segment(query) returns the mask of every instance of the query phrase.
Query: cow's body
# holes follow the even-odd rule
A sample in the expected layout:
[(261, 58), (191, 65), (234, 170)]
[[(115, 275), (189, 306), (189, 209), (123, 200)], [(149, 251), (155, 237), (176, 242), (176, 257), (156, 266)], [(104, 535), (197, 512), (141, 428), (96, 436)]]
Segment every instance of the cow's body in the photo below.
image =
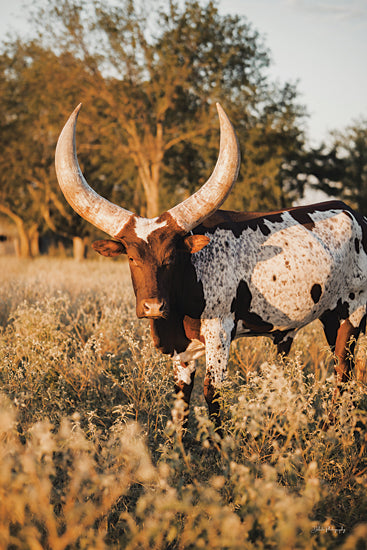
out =
[(177, 263), (176, 282), (170, 300), (172, 312), (167, 319), (152, 320), (152, 331), (155, 344), (162, 352), (173, 355), (177, 388), (183, 390), (187, 400), (191, 391), (196, 359), (205, 353), (207, 369), (206, 385), (213, 392), (219, 389), (225, 377), (230, 344), (233, 339), (244, 336), (269, 336), (277, 346), (280, 353), (287, 353), (298, 330), (316, 319), (321, 319), (329, 345), (338, 355), (337, 371), (340, 384), (347, 380), (351, 364), (347, 343), (352, 346), (365, 322), (367, 297), (367, 222), (339, 200), (265, 214), (218, 211), (193, 231), (197, 234), (204, 234), (210, 238), (210, 243), (198, 252), (180, 259)]
[(99, 241), (92, 246), (99, 252), (110, 257), (124, 252), (128, 255), (137, 305), (137, 316), (151, 319), (152, 337), (157, 348), (174, 358), (176, 390), (183, 392), (184, 399), (189, 403), (195, 372), (195, 359), (206, 353), (206, 371), (204, 393), (213, 419), (219, 424), (219, 406), (216, 397), (225, 377), (231, 340), (238, 337), (264, 335), (271, 337), (281, 353), (288, 353), (296, 331), (316, 319), (321, 319), (328, 342), (335, 353), (338, 384), (348, 379), (355, 342), (366, 321), (367, 283), (367, 221), (338, 200), (266, 214), (229, 212), (218, 210), (236, 177), (239, 163), (237, 142), (229, 121), (219, 109), (223, 136), (219, 160), (211, 178), (194, 196), (155, 219), (141, 218), (102, 199), (91, 190), (80, 172), (74, 149), (74, 138), (77, 110), (70, 118), (59, 140), (57, 156), (57, 169), (60, 186), (72, 206), (87, 219), (113, 236), (116, 241)]

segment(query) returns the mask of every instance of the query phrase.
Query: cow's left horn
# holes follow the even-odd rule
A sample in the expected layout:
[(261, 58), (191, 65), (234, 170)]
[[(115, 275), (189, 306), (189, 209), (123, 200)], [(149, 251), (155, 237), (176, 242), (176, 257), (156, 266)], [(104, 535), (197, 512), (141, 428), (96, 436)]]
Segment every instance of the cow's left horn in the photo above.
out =
[(179, 226), (188, 232), (217, 210), (225, 200), (237, 178), (240, 165), (240, 151), (238, 141), (233, 126), (221, 106), (217, 102), (217, 107), (220, 123), (220, 150), (217, 162), (214, 170), (211, 176), (203, 186), (186, 200), (169, 210), (169, 212), (175, 220)]
[(71, 206), (78, 214), (91, 223), (111, 236), (116, 237), (130, 218), (132, 214), (131, 212), (110, 202), (96, 193), (88, 184), (81, 171), (77, 159), (75, 139), (75, 133), (76, 123), (81, 103), (70, 116), (59, 137), (56, 149), (55, 158), (55, 165), (58, 182), (65, 197)]

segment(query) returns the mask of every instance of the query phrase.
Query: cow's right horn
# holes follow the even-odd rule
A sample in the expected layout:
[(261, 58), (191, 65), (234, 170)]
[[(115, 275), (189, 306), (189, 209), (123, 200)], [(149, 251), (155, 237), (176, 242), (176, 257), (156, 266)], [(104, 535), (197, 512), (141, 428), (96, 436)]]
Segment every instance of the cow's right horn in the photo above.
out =
[(80, 169), (76, 152), (75, 135), (76, 121), (82, 104), (80, 104), (71, 115), (65, 125), (59, 137), (56, 149), (55, 158), (55, 165), (58, 182), (63, 193), (66, 199), (74, 210), (86, 220), (111, 236), (116, 237), (121, 231), (132, 215), (131, 212), (110, 202), (96, 193), (88, 184), (83, 175)]
[(186, 232), (188, 232), (198, 225), (217, 210), (225, 200), (237, 178), (240, 165), (240, 150), (238, 142), (233, 126), (221, 106), (217, 102), (217, 107), (220, 123), (220, 149), (218, 159), (212, 175), (202, 187), (187, 199), (169, 210), (169, 212), (179, 226)]

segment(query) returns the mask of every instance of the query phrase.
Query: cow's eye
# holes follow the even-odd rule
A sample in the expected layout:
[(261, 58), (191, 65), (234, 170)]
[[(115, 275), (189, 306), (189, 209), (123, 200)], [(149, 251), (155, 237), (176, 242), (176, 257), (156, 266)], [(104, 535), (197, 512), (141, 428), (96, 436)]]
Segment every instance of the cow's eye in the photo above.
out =
[(168, 258), (170, 259), (166, 259), (163, 263), (162, 266), (167, 269), (171, 267), (173, 263), (174, 263), (172, 258)]

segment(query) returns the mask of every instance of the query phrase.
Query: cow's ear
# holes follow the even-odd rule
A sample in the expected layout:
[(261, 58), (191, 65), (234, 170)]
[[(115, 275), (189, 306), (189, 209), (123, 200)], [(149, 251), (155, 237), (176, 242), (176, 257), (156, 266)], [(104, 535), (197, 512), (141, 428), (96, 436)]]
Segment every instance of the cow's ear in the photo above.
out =
[(195, 253), (199, 251), (205, 247), (210, 241), (210, 238), (204, 235), (191, 235), (184, 238), (184, 244), (186, 248), (187, 249), (188, 249), (190, 253)]
[(109, 240), (100, 240), (92, 243), (92, 248), (100, 254), (104, 256), (113, 257), (122, 254), (126, 254), (126, 248), (121, 242)]

